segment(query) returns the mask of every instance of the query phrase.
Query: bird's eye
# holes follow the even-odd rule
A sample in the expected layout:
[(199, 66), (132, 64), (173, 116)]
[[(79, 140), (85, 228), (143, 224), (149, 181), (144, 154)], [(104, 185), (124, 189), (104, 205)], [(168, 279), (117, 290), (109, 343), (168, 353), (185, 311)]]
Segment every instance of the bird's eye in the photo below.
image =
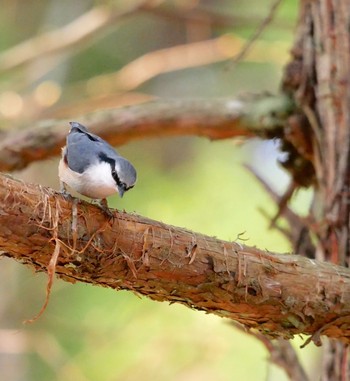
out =
[(120, 180), (117, 173), (115, 169), (111, 169), (113, 170), (111, 172), (112, 176), (118, 185), (120, 185)]

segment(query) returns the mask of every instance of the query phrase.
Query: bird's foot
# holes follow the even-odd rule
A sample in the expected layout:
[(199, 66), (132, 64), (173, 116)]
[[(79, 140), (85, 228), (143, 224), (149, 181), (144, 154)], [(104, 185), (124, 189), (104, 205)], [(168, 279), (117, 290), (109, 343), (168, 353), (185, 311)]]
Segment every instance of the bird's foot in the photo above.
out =
[(115, 218), (115, 214), (109, 209), (108, 204), (106, 199), (101, 199), (98, 203), (99, 206), (109, 218), (109, 219), (113, 219)]
[(66, 187), (64, 183), (62, 182), (60, 182), (60, 189), (59, 193), (67, 200), (72, 200), (73, 198), (71, 194), (66, 190)]
[(62, 191), (61, 189), (59, 193), (64, 197), (64, 199), (68, 200), (68, 201), (73, 199), (73, 197), (70, 193), (65, 190)]

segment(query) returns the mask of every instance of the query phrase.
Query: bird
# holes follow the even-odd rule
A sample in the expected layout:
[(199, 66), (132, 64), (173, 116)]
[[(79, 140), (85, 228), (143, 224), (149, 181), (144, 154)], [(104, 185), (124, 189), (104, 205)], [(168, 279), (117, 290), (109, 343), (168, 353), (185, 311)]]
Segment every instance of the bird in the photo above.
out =
[(103, 210), (109, 211), (106, 198), (111, 195), (117, 193), (122, 198), (125, 192), (133, 188), (136, 182), (137, 174), (133, 165), (126, 159), (119, 155), (117, 151), (108, 143), (97, 135), (90, 133), (86, 127), (77, 122), (70, 122), (71, 128), (66, 139), (66, 144), (62, 149), (62, 153), (58, 168), (61, 192), (65, 195), (69, 195), (66, 188), (67, 184), (72, 189), (85, 196), (92, 199), (98, 200)]

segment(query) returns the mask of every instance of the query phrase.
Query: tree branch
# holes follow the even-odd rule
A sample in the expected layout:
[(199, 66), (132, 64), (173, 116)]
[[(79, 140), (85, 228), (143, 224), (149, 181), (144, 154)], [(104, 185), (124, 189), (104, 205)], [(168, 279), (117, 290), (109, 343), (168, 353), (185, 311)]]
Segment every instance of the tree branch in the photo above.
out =
[(119, 19), (129, 16), (142, 9), (147, 9), (150, 5), (148, 0), (135, 4), (120, 11), (112, 11), (111, 7), (99, 6), (93, 8), (70, 23), (62, 27), (42, 34), (29, 39), (7, 50), (0, 54), (0, 73), (5, 71), (14, 69), (21, 66), (29, 63), (43, 55), (56, 54), (73, 48), (89, 40), (92, 36), (96, 37), (97, 34), (114, 24)]
[[(212, 139), (222, 139), (240, 136), (246, 137), (253, 136), (274, 136), (274, 131), (281, 128), (286, 117), (293, 105), (288, 98), (282, 95), (274, 96), (263, 94), (263, 95), (232, 99), (188, 100), (176, 100), (160, 102), (153, 102), (117, 109), (100, 111), (79, 118), (79, 122), (85, 124), (92, 130), (115, 146), (120, 145), (129, 141), (149, 137), (159, 137), (181, 135), (192, 135), (206, 137)], [(29, 129), (14, 132), (2, 137), (0, 144), (0, 171), (10, 171), (24, 168), (33, 161), (42, 160), (59, 154), (61, 148), (65, 143), (65, 139), (69, 125), (67, 120), (44, 121)]]
[[(223, 13), (219, 13), (209, 8), (198, 6), (188, 9), (181, 7), (168, 7), (165, 6), (161, 7), (144, 7), (144, 11), (171, 21), (189, 22), (193, 24), (210, 24), (211, 27), (220, 28), (247, 27), (247, 25), (261, 23), (262, 21), (261, 16), (251, 14), (247, 15), (240, 15)], [(284, 29), (291, 29), (294, 25), (293, 20), (273, 20), (274, 25)], [(267, 23), (271, 23), (269, 19)]]
[(61, 278), (69, 282), (79, 281), (119, 289), (126, 289), (149, 297), (154, 300), (181, 303), (189, 307), (235, 320), (250, 328), (256, 328), (268, 336), (289, 338), (296, 334), (310, 334), (318, 340), (320, 334), (349, 341), (350, 331), (350, 270), (328, 263), (319, 262), (295, 255), (279, 255), (263, 251), (234, 242), (227, 242), (124, 212), (116, 212), (114, 221), (109, 221), (98, 207), (82, 201), (77, 206), (50, 189), (21, 182), (0, 174), (0, 249), (4, 256), (11, 257), (40, 271), (47, 271), (51, 258), (59, 246), (60, 251), (57, 259), (56, 272)]

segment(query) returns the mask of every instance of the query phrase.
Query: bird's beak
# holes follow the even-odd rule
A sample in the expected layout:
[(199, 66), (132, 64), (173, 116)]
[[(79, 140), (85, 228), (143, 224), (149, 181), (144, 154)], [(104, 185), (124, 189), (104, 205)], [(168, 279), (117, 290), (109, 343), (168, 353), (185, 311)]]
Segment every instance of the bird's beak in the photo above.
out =
[(120, 197), (123, 197), (124, 191), (125, 193), (125, 188), (121, 186), (118, 186), (118, 192)]

